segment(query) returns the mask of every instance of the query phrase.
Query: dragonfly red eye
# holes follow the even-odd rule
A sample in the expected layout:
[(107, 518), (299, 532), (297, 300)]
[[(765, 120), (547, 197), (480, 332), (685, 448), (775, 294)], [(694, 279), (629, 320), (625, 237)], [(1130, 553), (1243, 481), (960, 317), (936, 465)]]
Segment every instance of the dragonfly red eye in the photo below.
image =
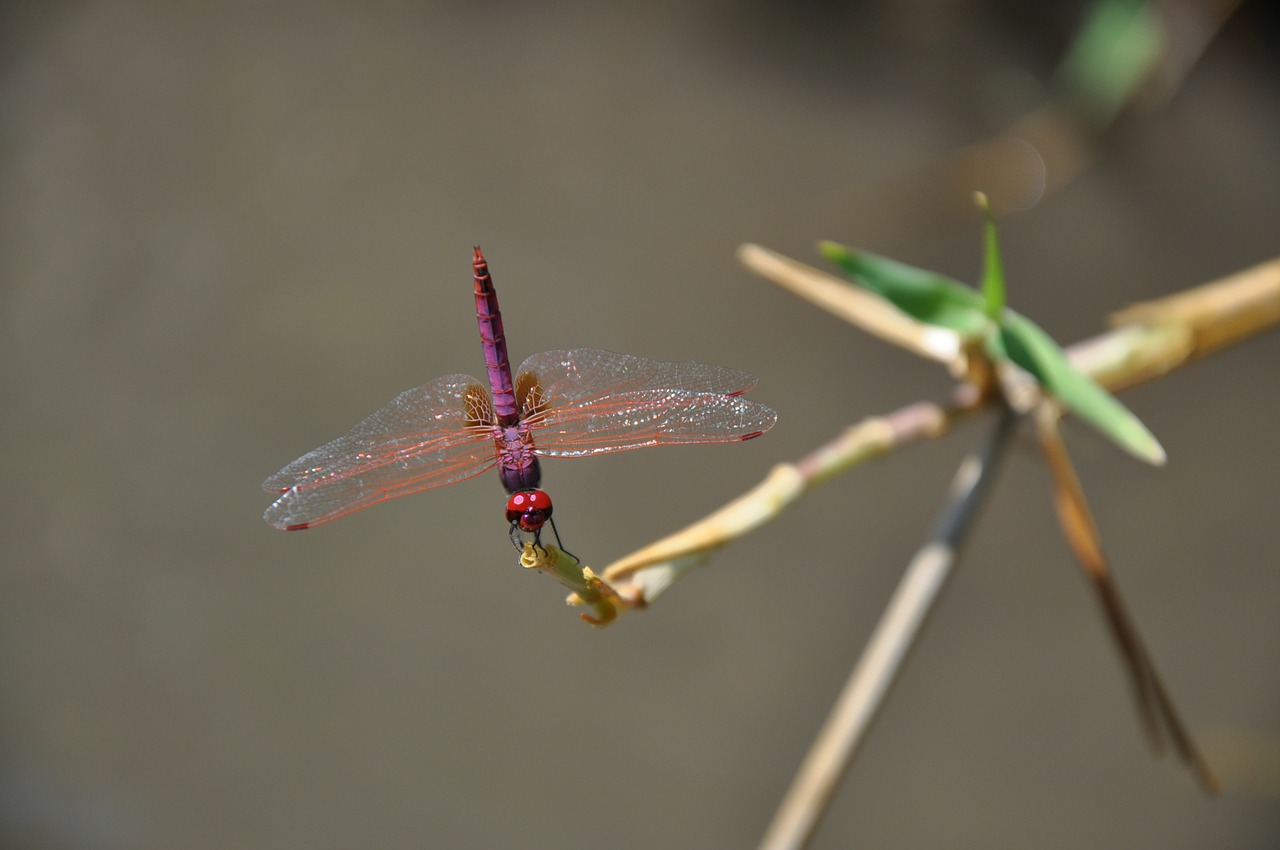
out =
[(522, 531), (537, 532), (552, 515), (552, 503), (548, 494), (540, 490), (528, 490), (515, 493), (508, 499), (506, 514), (508, 522), (517, 523)]

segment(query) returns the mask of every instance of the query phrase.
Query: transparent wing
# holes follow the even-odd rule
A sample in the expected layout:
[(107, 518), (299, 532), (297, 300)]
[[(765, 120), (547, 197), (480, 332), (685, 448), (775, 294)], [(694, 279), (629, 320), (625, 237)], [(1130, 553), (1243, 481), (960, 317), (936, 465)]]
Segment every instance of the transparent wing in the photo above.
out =
[(533, 430), (534, 452), (543, 456), (572, 457), (628, 450), (654, 445), (743, 441), (764, 433), (776, 423), (776, 413), (766, 406), (739, 396), (754, 384), (754, 378), (745, 372), (699, 363), (674, 363), (592, 349), (577, 349), (536, 354), (522, 364), (516, 383), (524, 420)]
[(496, 463), (496, 448), (493, 440), (492, 405), (488, 391), (469, 375), (449, 375), (403, 393), (338, 438), (294, 460), (263, 483), (264, 489), (282, 494), (264, 513), (264, 521), (279, 529), (300, 529), (331, 521), (384, 500), (450, 484), (478, 474)]
[(579, 348), (544, 352), (527, 358), (516, 373), (532, 373), (537, 376), (544, 390), (565, 402), (593, 399), (612, 394), (642, 390), (663, 389), (726, 395), (741, 395), (756, 385), (756, 378), (748, 372), (695, 362), (670, 362), (596, 349)]

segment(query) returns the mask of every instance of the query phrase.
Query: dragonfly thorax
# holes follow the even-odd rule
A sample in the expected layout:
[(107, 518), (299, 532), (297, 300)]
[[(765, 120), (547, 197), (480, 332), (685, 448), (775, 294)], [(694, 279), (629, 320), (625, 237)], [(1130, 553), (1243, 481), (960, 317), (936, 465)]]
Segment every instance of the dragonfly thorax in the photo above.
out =
[(534, 453), (531, 436), (526, 428), (519, 426), (497, 427), (495, 429), (494, 437), (497, 449), (498, 470), (503, 487), (509, 493), (516, 493), (520, 491), (535, 490), (540, 486), (541, 474), (538, 458)]
[(534, 489), (540, 484), (541, 475), (540, 466), (536, 457), (530, 455), (526, 464), (518, 466), (508, 466), (504, 460), (499, 466), (499, 475), (504, 488), (509, 494)]

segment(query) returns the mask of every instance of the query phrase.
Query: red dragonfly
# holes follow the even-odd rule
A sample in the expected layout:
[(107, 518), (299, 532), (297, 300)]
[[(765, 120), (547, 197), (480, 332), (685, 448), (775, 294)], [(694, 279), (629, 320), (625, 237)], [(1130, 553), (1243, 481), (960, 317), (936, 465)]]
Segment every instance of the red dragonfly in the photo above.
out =
[(528, 357), (512, 377), (496, 293), (483, 254), (475, 247), (473, 265), (476, 309), (490, 389), (468, 375), (452, 374), (403, 392), (341, 437), (303, 455), (264, 481), (264, 490), (281, 495), (264, 512), (264, 521), (280, 530), (306, 529), (351, 514), (381, 501), (451, 484), (477, 475), (495, 466), (508, 495), (507, 516), (511, 538), (519, 547), (522, 532), (531, 533), (537, 543), (544, 523), (551, 522), (552, 503), (540, 486), (539, 457), (583, 457), (659, 445), (744, 441), (764, 434), (778, 418), (771, 408), (741, 397), (756, 381), (746, 372), (692, 362), (667, 362), (595, 349), (571, 349), (545, 352)]

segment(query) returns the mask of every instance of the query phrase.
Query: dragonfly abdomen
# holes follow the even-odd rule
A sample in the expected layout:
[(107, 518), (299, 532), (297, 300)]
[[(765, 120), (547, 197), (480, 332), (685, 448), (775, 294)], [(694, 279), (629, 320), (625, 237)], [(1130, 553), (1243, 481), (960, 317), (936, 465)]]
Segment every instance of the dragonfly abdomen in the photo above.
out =
[(519, 419), (501, 315), (494, 286), (480, 247), (476, 246), (474, 250), (473, 271), (477, 320), (493, 399), (494, 411), (499, 425), (505, 426), (514, 425)]

